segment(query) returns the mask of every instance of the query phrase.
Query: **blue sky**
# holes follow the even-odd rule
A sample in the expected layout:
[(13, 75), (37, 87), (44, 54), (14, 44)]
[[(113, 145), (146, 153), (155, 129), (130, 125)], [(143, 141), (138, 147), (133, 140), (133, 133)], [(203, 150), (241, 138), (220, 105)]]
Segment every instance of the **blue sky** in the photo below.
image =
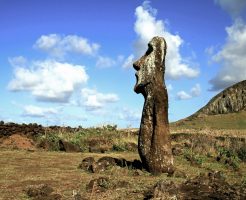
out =
[(120, 127), (139, 127), (143, 103), (143, 97), (134, 93), (135, 77), (132, 62), (137, 59), (146, 51), (148, 41), (155, 35), (164, 36), (168, 45), (166, 61), (166, 83), (169, 94), (169, 120), (174, 121), (188, 116), (203, 106), (216, 94), (223, 89), (239, 81), (246, 79), (246, 25), (245, 0), (154, 0), (150, 1), (136, 0), (50, 0), (36, 1), (0, 0), (0, 92), (1, 96), (0, 113), (0, 121), (23, 123), (39, 123), (44, 125), (97, 126), (105, 124), (116, 124)]

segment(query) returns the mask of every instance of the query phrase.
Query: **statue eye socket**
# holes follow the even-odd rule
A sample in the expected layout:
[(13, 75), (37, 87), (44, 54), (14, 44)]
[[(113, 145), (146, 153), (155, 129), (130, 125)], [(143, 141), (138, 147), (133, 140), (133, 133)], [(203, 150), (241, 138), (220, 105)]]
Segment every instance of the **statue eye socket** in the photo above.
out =
[(153, 50), (153, 49), (152, 45), (148, 44), (148, 49), (145, 54), (147, 57)]

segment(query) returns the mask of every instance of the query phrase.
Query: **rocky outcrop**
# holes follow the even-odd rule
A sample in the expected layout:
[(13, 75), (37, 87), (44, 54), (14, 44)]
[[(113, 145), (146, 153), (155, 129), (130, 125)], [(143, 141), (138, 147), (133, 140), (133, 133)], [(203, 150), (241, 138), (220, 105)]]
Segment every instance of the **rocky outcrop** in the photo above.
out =
[(16, 134), (21, 134), (32, 137), (38, 134), (43, 134), (45, 133), (44, 128), (40, 125), (33, 123), (35, 124), (22, 124), (8, 123), (4, 123), (2, 120), (0, 123), (0, 137), (5, 136), (10, 136)]
[(138, 145), (138, 149), (144, 168), (148, 171), (154, 174), (165, 173), (173, 173), (173, 159), (171, 147), (169, 139), (168, 105), (168, 96), (166, 87), (164, 82), (165, 62), (166, 49), (167, 47), (164, 38), (160, 37), (154, 37), (149, 43), (147, 52), (137, 61), (132, 65), (136, 71), (136, 76), (137, 82), (134, 88), (134, 92), (143, 94), (145, 100), (142, 115), (139, 133)]
[(224, 90), (210, 100), (207, 105), (202, 108), (196, 113), (191, 116), (207, 115), (224, 114), (238, 112), (244, 110), (246, 110), (246, 80), (244, 80)]

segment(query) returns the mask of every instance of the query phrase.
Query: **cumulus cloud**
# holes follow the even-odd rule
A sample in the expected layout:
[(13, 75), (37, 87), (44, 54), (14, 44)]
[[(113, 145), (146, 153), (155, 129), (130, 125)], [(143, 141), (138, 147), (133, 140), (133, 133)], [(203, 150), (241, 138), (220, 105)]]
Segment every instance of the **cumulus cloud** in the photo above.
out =
[(157, 20), (156, 17), (157, 10), (154, 9), (149, 5), (150, 1), (144, 1), (143, 5), (137, 7), (135, 11), (136, 19), (135, 26), (134, 24), (134, 29), (138, 37), (138, 39), (135, 44), (136, 56), (137, 57), (141, 56), (147, 48), (147, 43), (155, 36), (161, 36), (165, 38), (167, 43), (168, 48), (166, 58), (166, 77), (170, 79), (178, 79), (182, 77), (193, 78), (199, 76), (199, 69), (191, 68), (185, 61), (182, 57), (180, 53), (180, 49), (183, 42), (182, 38), (177, 34), (173, 34), (169, 32), (165, 26), (165, 22), (161, 20)]
[(179, 91), (176, 96), (178, 100), (184, 100), (191, 99), (191, 98), (199, 96), (201, 93), (201, 89), (200, 84), (196, 84), (195, 86), (191, 88), (190, 92), (188, 93), (184, 91)]
[(246, 6), (246, 1), (244, 0), (214, 0), (216, 4), (220, 5), (222, 8), (223, 9), (229, 13), (232, 17), (236, 17), (237, 16), (244, 10), (245, 10)]
[(212, 60), (220, 65), (221, 67), (215, 77), (209, 81), (212, 86), (209, 90), (215, 91), (223, 89), (235, 83), (246, 79), (246, 42), (246, 27), (245, 23), (241, 20), (237, 18), (231, 27), (226, 27), (227, 37), (225, 44), (222, 47), (212, 58)]
[(8, 89), (12, 91), (29, 91), (36, 99), (40, 101), (61, 102), (68, 102), (73, 93), (78, 86), (87, 82), (88, 76), (85, 70), (84, 66), (70, 64), (68, 63), (63, 63), (52, 60), (46, 60), (44, 61), (34, 61), (28, 66), (15, 66), (14, 77), (8, 85)]
[(96, 43), (91, 43), (85, 38), (75, 35), (69, 35), (65, 36), (57, 34), (51, 34), (47, 35), (43, 35), (38, 39), (34, 45), (35, 48), (39, 49), (48, 53), (56, 57), (62, 57), (68, 53), (75, 53), (89, 55), (96, 55), (100, 47), (100, 45)]
[(32, 105), (28, 105), (24, 107), (24, 111), (23, 114), (24, 116), (33, 117), (47, 117), (49, 115), (54, 115), (58, 113), (58, 110), (53, 108), (47, 108), (47, 107), (45, 108)]
[(108, 94), (101, 93), (94, 89), (84, 88), (81, 91), (82, 98), (82, 102), (81, 102), (84, 107), (85, 107), (87, 111), (93, 111), (101, 109), (107, 104), (112, 103), (119, 101), (119, 97), (116, 94), (112, 93), (106, 93)]

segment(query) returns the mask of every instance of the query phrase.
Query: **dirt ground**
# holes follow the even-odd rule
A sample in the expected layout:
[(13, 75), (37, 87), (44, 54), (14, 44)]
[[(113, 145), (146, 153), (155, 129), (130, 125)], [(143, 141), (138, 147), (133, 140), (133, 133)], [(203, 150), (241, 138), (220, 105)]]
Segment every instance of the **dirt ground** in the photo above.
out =
[(0, 139), (0, 147), (4, 148), (21, 149), (28, 150), (32, 150), (36, 149), (35, 146), (34, 142), (30, 139), (23, 135), (19, 134), (14, 134), (8, 137), (5, 137)]
[[(168, 177), (166, 173), (159, 176), (153, 176), (147, 172), (131, 169), (117, 167), (113, 167), (106, 171), (98, 173), (90, 173), (77, 168), (83, 158), (91, 156), (96, 159), (104, 156), (108, 156), (118, 158), (123, 158), (130, 160), (138, 159), (138, 153), (128, 152), (100, 154), (94, 153), (76, 153), (50, 152), (37, 150), (33, 151), (23, 150), (7, 150), (2, 149), (0, 152), (0, 200), (14, 200), (12, 199), (25, 200), (30, 199), (25, 192), (26, 188), (32, 185), (46, 184), (54, 189), (54, 192), (60, 194), (63, 199), (67, 200), (74, 199), (73, 195), (74, 191), (80, 193), (83, 198), (92, 200), (101, 199), (109, 200), (112, 199), (144, 199), (148, 191), (159, 181), (167, 180), (172, 181), (176, 184), (183, 182), (189, 177), (195, 177), (201, 173), (205, 173), (212, 170), (220, 170), (232, 184), (241, 182), (246, 173), (246, 166), (244, 163), (240, 166), (244, 171), (235, 171), (229, 170), (221, 164), (208, 161), (201, 166), (193, 166), (186, 160), (182, 157), (175, 157), (175, 162), (179, 175), (172, 177)], [(103, 182), (106, 191), (98, 192), (93, 189), (88, 191), (88, 184), (93, 180), (102, 177), (110, 182)]]

